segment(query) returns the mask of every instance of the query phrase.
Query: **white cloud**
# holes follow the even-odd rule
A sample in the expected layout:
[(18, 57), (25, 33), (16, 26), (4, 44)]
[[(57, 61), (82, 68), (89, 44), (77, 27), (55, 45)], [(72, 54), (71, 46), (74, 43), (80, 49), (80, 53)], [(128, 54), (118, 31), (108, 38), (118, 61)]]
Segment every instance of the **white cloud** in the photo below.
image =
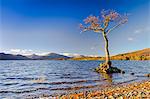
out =
[(33, 51), (32, 50), (22, 49), (10, 49), (8, 52), (12, 54), (16, 54), (29, 55), (33, 54)]
[(95, 47), (91, 47), (91, 50), (97, 49)]
[(136, 34), (141, 33), (142, 30), (140, 29), (136, 30), (133, 32)]
[[(63, 55), (71, 57), (81, 57), (82, 56), (81, 54), (71, 53), (60, 53)], [(84, 56), (94, 57), (98, 57), (98, 55), (83, 55)]]
[(81, 55), (79, 54), (77, 54), (73, 53), (75, 54), (71, 53), (60, 53), (63, 55), (71, 57), (77, 57)]
[[(2, 53), (6, 53), (6, 54), (14, 54), (14, 55), (20, 54), (20, 55), (25, 55), (25, 56), (32, 55), (32, 54), (35, 54), (40, 56), (43, 56), (48, 54), (52, 52), (34, 51), (29, 49), (9, 49), (9, 50), (2, 50), (2, 49), (0, 49), (0, 54), (2, 52)], [(61, 55), (69, 56), (69, 57), (81, 57), (82, 55), (81, 54), (77, 54), (77, 53), (60, 53)], [(83, 55), (84, 56), (98, 57), (98, 55)], [(59, 54), (59, 53), (58, 53)]]
[(141, 27), (139, 28), (137, 28), (137, 29), (133, 31), (134, 35), (134, 39), (133, 37), (128, 37), (129, 42), (130, 41), (133, 41), (136, 36), (136, 35), (140, 35), (141, 34), (150, 32), (150, 27), (142, 27), (144, 28)]
[(143, 28), (139, 28), (135, 30), (134, 31), (135, 34), (143, 33), (148, 32), (150, 32), (150, 27), (145, 27)]
[(133, 38), (132, 37), (128, 37), (128, 41), (133, 41)]
[(40, 56), (49, 54), (51, 52), (46, 52), (38, 51), (34, 51), (30, 49), (12, 49), (8, 50), (4, 50), (0, 51), (5, 53), (17, 55), (17, 54), (26, 55), (32, 55), (33, 54), (40, 55)]
[(94, 57), (100, 57), (97, 55), (89, 55), (87, 56)]
[(69, 53), (62, 53), (62, 55), (68, 56), (72, 55)]

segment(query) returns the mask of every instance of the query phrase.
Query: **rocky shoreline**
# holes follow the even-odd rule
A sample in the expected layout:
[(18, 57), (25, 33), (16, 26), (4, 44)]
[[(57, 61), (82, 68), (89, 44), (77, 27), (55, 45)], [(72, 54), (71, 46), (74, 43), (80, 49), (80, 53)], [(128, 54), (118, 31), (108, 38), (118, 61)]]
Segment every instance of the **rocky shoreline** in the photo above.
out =
[(89, 91), (77, 93), (65, 95), (61, 95), (55, 96), (44, 95), (44, 94), (37, 98), (46, 99), (150, 99), (150, 80), (145, 80), (147, 81), (136, 82), (129, 84), (121, 84), (116, 86), (116, 85), (110, 87), (110, 86), (107, 87), (103, 89), (96, 91)]

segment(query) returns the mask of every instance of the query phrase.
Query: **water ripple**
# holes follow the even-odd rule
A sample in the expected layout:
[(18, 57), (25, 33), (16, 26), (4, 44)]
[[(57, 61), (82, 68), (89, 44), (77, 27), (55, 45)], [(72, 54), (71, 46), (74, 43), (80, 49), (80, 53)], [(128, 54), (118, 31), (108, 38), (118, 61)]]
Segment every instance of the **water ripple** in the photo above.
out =
[[(29, 95), (33, 93), (36, 95), (40, 94), (47, 92), (48, 94), (61, 93), (62, 93), (69, 90), (69, 92), (74, 91), (79, 91), (85, 89), (89, 89), (102, 88), (105, 86), (127, 83), (143, 80), (148, 78), (141, 76), (150, 72), (149, 63), (149, 61), (112, 61), (113, 65), (118, 67), (125, 71), (126, 71), (126, 73), (121, 75), (122, 74), (116, 74), (105, 76), (96, 73), (91, 70), (91, 68), (94, 68), (98, 66), (102, 61), (61, 61), (39, 60), (11, 60), (9, 61), (0, 61), (0, 99), (1, 99), (1, 96), (5, 97), (10, 96), (19, 97), (20, 99), (24, 98), (24, 95)], [(135, 75), (131, 75), (132, 71)]]

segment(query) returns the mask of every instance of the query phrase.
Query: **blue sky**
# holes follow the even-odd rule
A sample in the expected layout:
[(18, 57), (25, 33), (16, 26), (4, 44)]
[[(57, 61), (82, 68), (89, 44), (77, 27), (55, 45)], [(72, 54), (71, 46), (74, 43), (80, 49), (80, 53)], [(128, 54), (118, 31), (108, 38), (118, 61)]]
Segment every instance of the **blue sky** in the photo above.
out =
[(150, 47), (149, 40), (150, 35), (148, 34), (150, 31), (150, 21), (149, 17), (150, 9), (150, 0), (0, 0), (0, 43), (0, 52), (17, 53), (25, 54), (34, 53), (44, 53), (48, 52), (63, 53), (68, 54), (66, 53), (89, 55), (104, 55), (104, 43), (102, 35), (97, 34), (92, 32), (80, 33), (80, 29), (78, 27), (80, 22), (82, 24), (83, 19), (92, 14), (98, 16), (102, 9), (113, 9), (122, 14), (126, 13), (130, 14), (128, 23), (121, 26), (117, 29), (112, 32), (108, 35), (109, 39), (110, 47), (109, 45), (111, 55), (131, 51), (137, 50)]

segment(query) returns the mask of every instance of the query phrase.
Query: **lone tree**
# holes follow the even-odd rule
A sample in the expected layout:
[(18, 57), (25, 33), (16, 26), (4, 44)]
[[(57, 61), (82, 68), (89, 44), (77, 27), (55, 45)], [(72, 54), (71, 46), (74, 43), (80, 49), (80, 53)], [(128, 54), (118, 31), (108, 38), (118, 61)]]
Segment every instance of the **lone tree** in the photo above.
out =
[(88, 16), (85, 20), (84, 18), (84, 25), (82, 24), (80, 24), (80, 28), (81, 28), (83, 32), (90, 31), (94, 31), (96, 33), (101, 33), (103, 36), (105, 43), (105, 58), (106, 58), (104, 63), (100, 64), (100, 67), (96, 68), (96, 71), (100, 72), (111, 73), (117, 72), (121, 72), (121, 70), (115, 67), (112, 67), (111, 64), (110, 57), (109, 48), (108, 37), (107, 37), (110, 32), (121, 25), (127, 22), (128, 20), (128, 19), (127, 15), (121, 15), (115, 11), (113, 10), (102, 10), (100, 16), (91, 16), (93, 15)]

